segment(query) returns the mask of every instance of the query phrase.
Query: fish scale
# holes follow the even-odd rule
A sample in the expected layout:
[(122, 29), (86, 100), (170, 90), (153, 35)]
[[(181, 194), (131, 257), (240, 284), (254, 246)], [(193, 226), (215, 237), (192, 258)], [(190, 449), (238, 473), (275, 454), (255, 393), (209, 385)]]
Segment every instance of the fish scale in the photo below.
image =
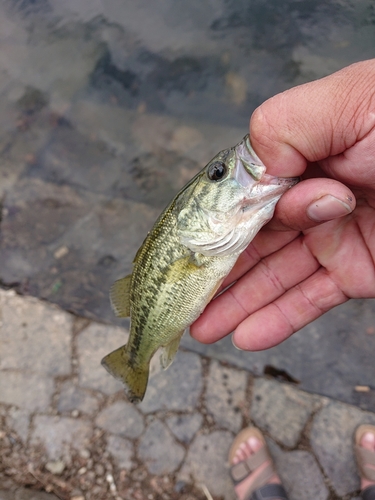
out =
[(282, 179), (267, 175), (264, 166), (251, 147), (249, 136), (245, 138), (234, 147), (219, 153), (181, 190), (159, 217), (135, 256), (132, 275), (116, 281), (111, 290), (111, 301), (116, 314), (121, 317), (130, 316), (131, 324), (128, 344), (117, 349), (103, 358), (102, 364), (114, 377), (122, 381), (129, 400), (136, 403), (143, 399), (147, 387), (150, 360), (158, 349), (162, 347), (161, 364), (165, 368), (171, 363), (177, 351), (181, 337), (186, 328), (201, 314), (207, 304), (213, 297), (239, 256), (262, 226), (272, 217), (275, 205), (282, 194), (296, 183), (297, 179)]

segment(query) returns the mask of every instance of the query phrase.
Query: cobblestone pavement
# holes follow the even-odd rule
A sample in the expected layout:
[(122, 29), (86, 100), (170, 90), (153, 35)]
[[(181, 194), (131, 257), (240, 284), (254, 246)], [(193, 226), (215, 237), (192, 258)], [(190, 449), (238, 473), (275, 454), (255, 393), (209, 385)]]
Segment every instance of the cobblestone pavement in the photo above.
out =
[(228, 475), (227, 453), (234, 436), (243, 427), (253, 423), (264, 431), (281, 477), (292, 500), (333, 500), (358, 498), (359, 481), (352, 453), (352, 434), (357, 425), (363, 422), (375, 422), (375, 414), (334, 400), (301, 391), (294, 385), (263, 377), (255, 377), (245, 370), (181, 349), (169, 370), (161, 372), (155, 363), (145, 399), (138, 407), (127, 402), (119, 384), (100, 367), (101, 357), (126, 341), (127, 330), (97, 323), (73, 315), (39, 299), (17, 296), (14, 291), (0, 290), (0, 500), (180, 499), (187, 500), (208, 498), (206, 491), (215, 499), (234, 500), (234, 494)]

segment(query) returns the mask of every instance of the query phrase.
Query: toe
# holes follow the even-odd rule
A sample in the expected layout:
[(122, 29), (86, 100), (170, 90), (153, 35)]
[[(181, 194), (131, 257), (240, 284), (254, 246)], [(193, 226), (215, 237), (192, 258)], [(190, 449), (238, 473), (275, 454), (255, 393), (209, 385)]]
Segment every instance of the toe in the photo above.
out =
[(245, 460), (252, 455), (258, 451), (264, 445), (262, 441), (255, 437), (251, 437), (245, 442), (241, 443), (238, 447), (232, 460), (232, 463), (235, 464)]
[(365, 432), (362, 437), (360, 441), (360, 444), (363, 448), (375, 451), (375, 436), (373, 433), (369, 432)]
[(242, 443), (237, 450), (235, 456), (233, 460), (234, 463), (237, 463), (246, 459), (248, 455), (246, 444)]
[(262, 446), (264, 446), (262, 442), (258, 439), (255, 437), (250, 437), (247, 442), (248, 446), (252, 453), (254, 453), (259, 450)]
[[(365, 431), (360, 438), (358, 443), (360, 447), (370, 451), (371, 452), (375, 452), (375, 433), (370, 430), (365, 430)], [(360, 469), (359, 471), (361, 480), (361, 488), (362, 490), (366, 488), (375, 484), (375, 481), (367, 478), (367, 473)], [(366, 464), (366, 459), (364, 465), (367, 470), (375, 469), (371, 463)]]
[[(266, 446), (262, 440), (255, 436), (251, 436), (245, 441), (239, 444), (231, 461), (232, 464), (235, 465), (245, 460), (255, 454), (262, 448)], [(252, 472), (239, 483), (235, 487), (236, 494), (238, 499), (241, 500), (248, 496), (248, 492), (251, 490), (255, 482), (260, 475), (271, 462), (267, 460), (261, 464)], [(280, 479), (276, 473), (268, 478), (267, 482), (271, 483), (280, 484)]]

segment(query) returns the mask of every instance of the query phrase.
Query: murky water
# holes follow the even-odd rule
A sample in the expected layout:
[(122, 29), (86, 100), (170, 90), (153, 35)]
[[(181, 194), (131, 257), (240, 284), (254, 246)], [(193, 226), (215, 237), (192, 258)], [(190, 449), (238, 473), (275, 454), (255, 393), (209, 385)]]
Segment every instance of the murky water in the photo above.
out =
[[(292, 86), (324, 76), (355, 61), (375, 57), (375, 9), (373, 0), (288, 0), (191, 0), (187, 2), (162, 0), (0, 0), (0, 199), (4, 208), (0, 230), (0, 280), (3, 285), (48, 299), (80, 314), (114, 322), (106, 292), (113, 281), (129, 272), (134, 254), (159, 212), (178, 189), (219, 150), (236, 143), (246, 133), (251, 112), (265, 99)], [(303, 381), (319, 380), (307, 358), (321, 329), (327, 328), (335, 339), (338, 317), (334, 314), (311, 337), (312, 346), (294, 348), (302, 360), (295, 376)], [(354, 377), (366, 379), (355, 381), (349, 377), (345, 387), (329, 379), (334, 394), (352, 401), (350, 384), (370, 382), (375, 374), (372, 366)], [(356, 328), (365, 332), (374, 306), (369, 300), (365, 306), (364, 320), (355, 319)], [(287, 366), (283, 349), (270, 351), (273, 364)], [(228, 355), (233, 360), (256, 367), (259, 359)], [(320, 377), (317, 390), (328, 393), (330, 389)], [(354, 348), (361, 360), (361, 342), (353, 347), (348, 341), (347, 352)], [(323, 356), (327, 367), (334, 343)], [(342, 379), (342, 368), (338, 360), (337, 380)], [(356, 316), (351, 309), (344, 309), (349, 318)], [(230, 350), (226, 343), (223, 357)], [(220, 353), (220, 344), (212, 353)], [(368, 348), (369, 335), (363, 343)]]
[(2, 91), (9, 89), (9, 84), (28, 85), (48, 94), (51, 108), (61, 112), (76, 99), (84, 95), (100, 102), (107, 102), (128, 109), (173, 116), (183, 120), (194, 119), (245, 128), (253, 108), (268, 97), (291, 86), (323, 76), (352, 62), (374, 56), (375, 26), (374, 3), (370, 0), (290, 0), (285, 2), (257, 0), (194, 0), (183, 3), (170, 0), (144, 1), (8, 0), (1, 2), (1, 20), (0, 31), (2, 51), (0, 66), (2, 74)]

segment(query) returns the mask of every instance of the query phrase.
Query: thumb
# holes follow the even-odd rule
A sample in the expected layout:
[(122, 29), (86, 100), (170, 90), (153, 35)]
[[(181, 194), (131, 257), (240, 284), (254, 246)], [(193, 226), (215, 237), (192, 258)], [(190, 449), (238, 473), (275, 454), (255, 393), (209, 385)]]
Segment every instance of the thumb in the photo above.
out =
[(275, 213), (273, 218), (268, 225), (269, 229), (284, 230), (290, 229), (302, 231), (318, 225), (324, 222), (348, 215), (353, 211), (356, 205), (356, 200), (354, 195), (348, 187), (341, 183), (335, 180), (326, 178), (316, 178), (304, 180), (285, 193), (281, 198), (276, 206)]
[(250, 135), (253, 148), (267, 168), (267, 173), (284, 177), (299, 176), (305, 170), (307, 162), (316, 162), (343, 152), (365, 137), (373, 123), (368, 117), (374, 115), (375, 59), (354, 64), (327, 77), (288, 90), (269, 99), (253, 112), (250, 123)]

